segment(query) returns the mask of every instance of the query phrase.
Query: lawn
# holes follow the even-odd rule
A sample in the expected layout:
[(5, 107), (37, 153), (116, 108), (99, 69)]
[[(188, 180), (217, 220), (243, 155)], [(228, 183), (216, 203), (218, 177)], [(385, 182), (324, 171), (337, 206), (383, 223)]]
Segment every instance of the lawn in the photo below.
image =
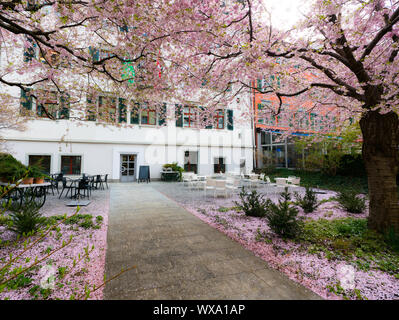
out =
[(276, 169), (276, 170), (267, 175), (272, 179), (279, 177), (297, 176), (301, 178), (301, 186), (317, 188), (339, 192), (340, 191), (350, 190), (354, 190), (360, 193), (367, 194), (368, 190), (367, 177), (352, 177), (336, 175), (337, 176), (332, 176), (326, 175), (320, 172), (314, 172), (299, 170), (280, 169)]

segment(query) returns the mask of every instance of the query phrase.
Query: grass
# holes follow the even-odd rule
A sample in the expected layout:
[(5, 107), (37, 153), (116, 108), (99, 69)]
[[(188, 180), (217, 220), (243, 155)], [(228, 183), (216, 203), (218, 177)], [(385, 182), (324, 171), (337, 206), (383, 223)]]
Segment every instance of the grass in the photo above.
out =
[(297, 240), (307, 246), (305, 246), (310, 254), (319, 254), (324, 253), (326, 258), (330, 260), (344, 260), (361, 270), (368, 271), (371, 269), (375, 269), (383, 271), (395, 276), (399, 274), (399, 252), (395, 246), (387, 240), (387, 238), (368, 229), (366, 219), (348, 218), (329, 220), (324, 219), (314, 220), (309, 220), (305, 222), (302, 233), (298, 236)]
[(368, 194), (368, 190), (367, 177), (356, 177), (340, 176), (338, 175), (334, 176), (330, 176), (323, 174), (320, 172), (311, 172), (300, 170), (277, 169), (272, 173), (267, 174), (271, 179), (275, 179), (277, 177), (281, 177), (285, 178), (289, 176), (296, 176), (301, 178), (300, 185), (304, 187), (308, 187), (317, 188), (335, 191), (346, 191), (353, 190), (359, 193)]

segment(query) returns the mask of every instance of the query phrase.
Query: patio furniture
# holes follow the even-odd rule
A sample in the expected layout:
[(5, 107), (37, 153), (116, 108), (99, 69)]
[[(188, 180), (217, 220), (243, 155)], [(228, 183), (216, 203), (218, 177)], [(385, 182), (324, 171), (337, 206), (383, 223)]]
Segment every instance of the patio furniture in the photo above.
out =
[(239, 190), (240, 186), (240, 180), (236, 178), (232, 180), (227, 180), (226, 186), (227, 190), (228, 191), (229, 191), (231, 195), (234, 192)]
[(106, 185), (107, 189), (109, 189), (107, 181), (108, 179), (108, 175), (110, 174), (105, 174), (104, 181), (104, 182)]
[(204, 187), (205, 198), (207, 195), (207, 191), (215, 191), (216, 183), (215, 185), (216, 180), (212, 179), (208, 177), (207, 176), (205, 188)]
[(51, 184), (47, 182), (40, 184), (19, 184), (19, 185), (0, 182), (1, 187), (2, 186), (8, 187), (12, 188), (0, 199), (0, 204), (3, 206), (10, 204), (13, 208), (17, 210), (22, 207), (23, 203), (35, 202), (39, 207), (39, 208), (43, 206), (46, 200), (46, 190)]
[(286, 186), (287, 184), (287, 178), (275, 178), (275, 179), (277, 186)]
[(195, 173), (193, 172), (184, 172), (182, 173), (182, 177), (183, 185), (186, 186), (192, 186), (192, 184), (191, 182), (193, 181)]
[[(73, 197), (76, 199), (80, 199), (82, 196), (85, 197), (87, 196), (89, 198), (90, 196), (90, 187), (89, 180), (84, 178), (85, 179), (81, 179), (77, 182), (77, 186), (75, 188), (75, 193)], [(87, 191), (87, 195), (86, 194)]]
[(300, 178), (296, 177), (288, 177), (287, 182), (291, 184), (291, 185), (295, 185), (299, 186), (300, 182)]
[(67, 180), (68, 179), (64, 178), (62, 180), (62, 185), (63, 187), (60, 195), (59, 196), (60, 199), (65, 189), (67, 189), (66, 198), (69, 192), (71, 192), (71, 197), (72, 199), (72, 194), (74, 187), (75, 189), (75, 184), (77, 180), (69, 180), (70, 184), (68, 186), (67, 181)]
[[(99, 189), (99, 188), (103, 190), (104, 190), (104, 185), (102, 184), (105, 182), (101, 179), (101, 175), (96, 175), (95, 182), (94, 180), (95, 188), (95, 189)], [(100, 185), (99, 187), (97, 186)]]
[(267, 175), (266, 178), (265, 177), (267, 185), (272, 186), (277, 186), (277, 184), (276, 183), (272, 183), (269, 177)]
[(259, 185), (259, 176), (257, 175), (251, 175), (249, 181), (250, 179), (250, 187), (253, 188), (257, 188)]
[(215, 180), (214, 184), (215, 186), (214, 193), (214, 197), (218, 196), (216, 195), (219, 194), (223, 194), (226, 199), (228, 193), (227, 193), (226, 180)]

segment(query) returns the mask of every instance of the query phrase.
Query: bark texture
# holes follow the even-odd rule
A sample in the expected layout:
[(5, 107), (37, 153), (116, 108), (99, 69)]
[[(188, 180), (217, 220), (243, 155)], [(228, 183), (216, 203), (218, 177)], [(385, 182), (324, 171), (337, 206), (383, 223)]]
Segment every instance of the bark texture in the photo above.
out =
[(377, 111), (370, 111), (364, 114), (360, 121), (360, 125), (363, 136), (363, 142), (362, 153), (368, 176), (368, 183), (370, 202), (368, 224), (370, 228), (380, 232), (387, 232), (393, 227), (396, 232), (399, 232), (399, 203), (396, 180), (396, 175), (398, 171), (398, 162), (399, 122), (397, 114), (393, 112), (385, 114), (381, 114)]

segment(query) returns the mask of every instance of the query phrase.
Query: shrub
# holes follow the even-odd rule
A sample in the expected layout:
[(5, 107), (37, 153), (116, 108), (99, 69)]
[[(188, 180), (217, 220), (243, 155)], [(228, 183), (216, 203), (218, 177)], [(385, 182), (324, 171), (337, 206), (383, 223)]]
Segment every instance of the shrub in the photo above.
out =
[(235, 204), (239, 207), (240, 207), (243, 212), (244, 210), (245, 215), (249, 216), (258, 217), (264, 217), (266, 212), (267, 200), (264, 200), (263, 195), (259, 194), (258, 194), (256, 190), (252, 190), (250, 194), (246, 192), (244, 187), (242, 187), (242, 191), (240, 192), (239, 196), (241, 200), (241, 203), (235, 201)]
[(265, 216), (268, 222), (270, 228), (278, 235), (284, 238), (292, 238), (296, 237), (302, 228), (302, 223), (301, 219), (297, 217), (298, 213), (298, 209), (290, 205), (291, 196), (286, 186), (284, 193), (283, 191), (280, 195), (280, 199), (278, 204), (274, 204), (269, 198), (267, 204), (267, 208)]
[(40, 206), (33, 201), (29, 201), (26, 198), (21, 208), (15, 211), (11, 212), (9, 216), (10, 220), (7, 227), (10, 230), (17, 233), (19, 235), (24, 235), (33, 234), (37, 232), (40, 228), (46, 224), (47, 220), (40, 212)]
[(164, 164), (163, 167), (163, 169), (171, 168), (173, 172), (174, 171), (175, 171), (179, 172), (179, 176), (178, 178), (180, 182), (182, 179), (182, 172), (184, 172), (184, 168), (180, 167), (177, 163), (178, 162), (174, 162), (169, 164)]
[(4, 181), (11, 182), (15, 182), (24, 177), (27, 173), (27, 168), (19, 161), (12, 156), (12, 155), (4, 153), (0, 153), (0, 176)]
[(365, 209), (366, 208), (365, 199), (358, 196), (356, 191), (350, 190), (349, 191), (341, 192), (338, 195), (337, 200), (343, 208), (347, 211), (351, 213), (362, 213)]
[(317, 209), (317, 207), (321, 204), (319, 203), (318, 203), (316, 194), (313, 190), (308, 187), (306, 187), (306, 192), (303, 198), (296, 192), (294, 194), (298, 205), (303, 209), (305, 213), (310, 213)]

